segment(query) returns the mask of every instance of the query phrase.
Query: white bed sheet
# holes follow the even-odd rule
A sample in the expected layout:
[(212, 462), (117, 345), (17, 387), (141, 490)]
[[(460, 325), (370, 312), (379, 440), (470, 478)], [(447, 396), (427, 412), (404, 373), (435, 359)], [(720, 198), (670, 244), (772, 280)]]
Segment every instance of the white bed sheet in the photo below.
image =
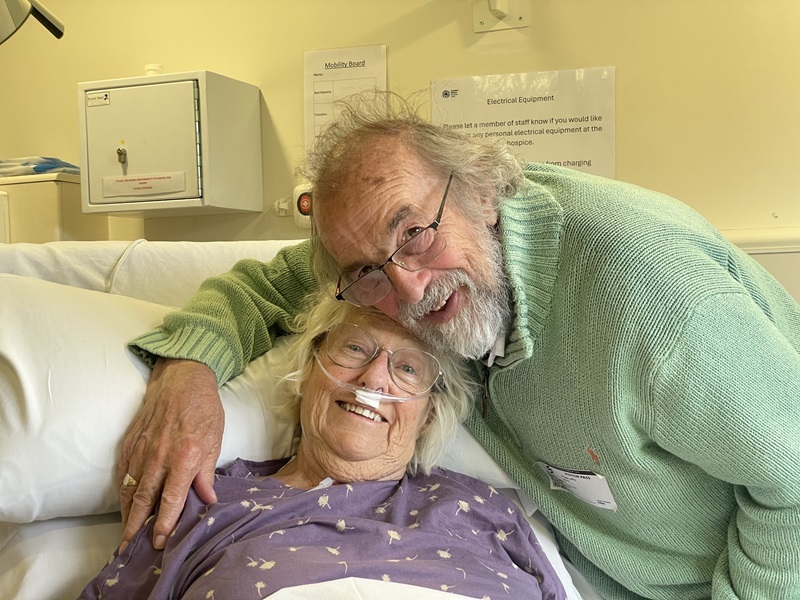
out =
[(19, 600), (56, 600), (75, 599), (88, 582), (111, 557), (114, 549), (122, 534), (119, 513), (62, 518), (23, 524), (0, 523), (0, 598)]
[(347, 578), (332, 581), (286, 588), (271, 595), (270, 598), (277, 600), (317, 600), (321, 598), (328, 600), (407, 600), (411, 598), (415, 600), (474, 600), (456, 593), (441, 591), (399, 583), (357, 578)]

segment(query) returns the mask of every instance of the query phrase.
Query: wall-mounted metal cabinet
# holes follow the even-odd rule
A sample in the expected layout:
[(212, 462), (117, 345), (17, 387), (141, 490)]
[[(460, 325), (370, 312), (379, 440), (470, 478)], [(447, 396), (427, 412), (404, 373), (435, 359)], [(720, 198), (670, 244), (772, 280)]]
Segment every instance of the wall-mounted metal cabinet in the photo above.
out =
[(82, 208), (84, 212), (140, 212), (146, 217), (206, 214), (234, 211), (263, 211), (263, 197), (260, 110), (260, 93), (257, 87), (208, 71), (191, 72), (78, 83), (80, 111)]

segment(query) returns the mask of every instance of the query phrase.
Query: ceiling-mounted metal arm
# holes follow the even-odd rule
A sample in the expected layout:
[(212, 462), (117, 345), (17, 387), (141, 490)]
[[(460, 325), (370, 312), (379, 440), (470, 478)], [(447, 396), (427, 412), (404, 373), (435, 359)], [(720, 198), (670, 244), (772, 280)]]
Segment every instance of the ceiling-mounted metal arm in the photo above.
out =
[(57, 18), (37, 0), (28, 0), (31, 5), (31, 14), (47, 29), (59, 40), (64, 34), (64, 24)]
[(16, 30), (20, 28), (30, 14), (58, 39), (64, 35), (64, 24), (37, 0), (0, 0), (0, 43), (6, 41)]

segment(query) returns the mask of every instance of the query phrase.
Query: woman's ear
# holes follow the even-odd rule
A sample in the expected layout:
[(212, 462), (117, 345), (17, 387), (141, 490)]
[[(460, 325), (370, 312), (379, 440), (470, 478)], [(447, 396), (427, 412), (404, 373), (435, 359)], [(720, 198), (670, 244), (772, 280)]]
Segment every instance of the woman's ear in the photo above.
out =
[(313, 365), (310, 370), (304, 368), (303, 372), (306, 373), (299, 382), (297, 387), (299, 395), (298, 401), (304, 397), (307, 387), (308, 381), (313, 373), (314, 367)]
[(429, 397), (427, 401), (428, 403), (428, 407), (424, 423), (421, 425), (417, 434), (417, 439), (423, 435), (427, 432), (436, 416), (436, 412), (432, 397)]

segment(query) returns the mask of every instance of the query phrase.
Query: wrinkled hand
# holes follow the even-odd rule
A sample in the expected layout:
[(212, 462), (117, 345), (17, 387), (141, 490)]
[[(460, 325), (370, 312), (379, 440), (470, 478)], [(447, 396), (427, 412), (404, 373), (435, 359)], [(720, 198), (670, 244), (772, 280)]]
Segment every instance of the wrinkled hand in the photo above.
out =
[[(224, 416), (215, 376), (207, 366), (194, 361), (159, 358), (156, 363), (146, 390), (144, 405), (128, 430), (116, 471), (124, 528), (122, 542), (124, 547), (152, 513), (156, 503), (161, 502), (154, 532), (153, 546), (161, 550), (177, 524), (191, 485), (204, 503), (213, 503), (217, 500), (213, 488), (215, 466), (221, 450)], [(137, 482), (136, 486), (123, 485), (123, 479), (128, 472)]]

